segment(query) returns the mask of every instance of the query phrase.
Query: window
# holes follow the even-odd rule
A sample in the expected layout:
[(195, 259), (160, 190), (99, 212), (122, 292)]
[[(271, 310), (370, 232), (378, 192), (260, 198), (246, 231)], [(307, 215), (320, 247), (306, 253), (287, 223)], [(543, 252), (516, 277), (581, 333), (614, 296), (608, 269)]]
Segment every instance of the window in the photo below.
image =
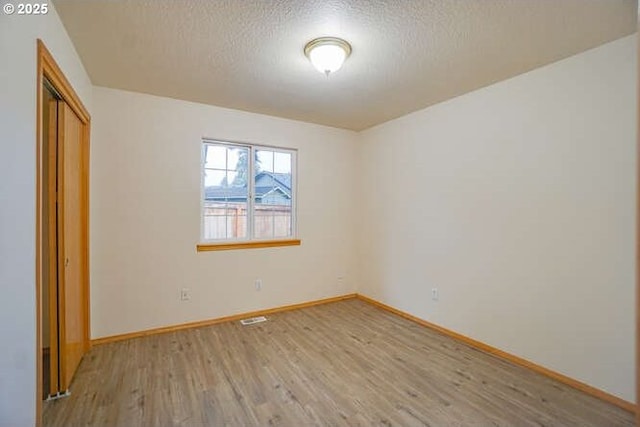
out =
[(254, 242), (280, 241), (287, 245), (300, 243), (292, 239), (295, 235), (295, 179), (296, 151), (287, 149), (205, 140), (202, 149), (202, 186), (201, 239), (204, 244), (198, 245), (198, 250), (213, 250), (217, 244), (222, 244), (223, 249), (252, 246)]

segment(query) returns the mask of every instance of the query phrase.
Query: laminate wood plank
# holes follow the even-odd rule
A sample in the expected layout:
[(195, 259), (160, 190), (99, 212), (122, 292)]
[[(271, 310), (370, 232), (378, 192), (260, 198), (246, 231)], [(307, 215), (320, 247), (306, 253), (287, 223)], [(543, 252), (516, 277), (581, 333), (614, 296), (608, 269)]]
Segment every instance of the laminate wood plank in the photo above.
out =
[(356, 426), (610, 426), (633, 426), (633, 415), (622, 409), (540, 374), (483, 352), (442, 334), (359, 300), (352, 299), (338, 302), (270, 315), (267, 322), (246, 326), (231, 322), (94, 346), (80, 365), (69, 397), (44, 404), (44, 426), (86, 425), (91, 426), (305, 426), (309, 425)]

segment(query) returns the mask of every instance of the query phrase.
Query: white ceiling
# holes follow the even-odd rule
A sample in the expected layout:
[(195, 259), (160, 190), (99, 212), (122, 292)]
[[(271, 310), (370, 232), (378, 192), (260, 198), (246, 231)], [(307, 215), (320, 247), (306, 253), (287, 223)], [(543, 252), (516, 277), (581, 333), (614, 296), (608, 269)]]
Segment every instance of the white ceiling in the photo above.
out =
[[(632, 33), (636, 27), (637, 0), (212, 0), (93, 0), (54, 0), (55, 6), (94, 84), (204, 103), (355, 130), (360, 130), (572, 55)], [(340, 36), (351, 43), (354, 51), (342, 69), (327, 78), (314, 69), (303, 54), (304, 44), (319, 36)]]

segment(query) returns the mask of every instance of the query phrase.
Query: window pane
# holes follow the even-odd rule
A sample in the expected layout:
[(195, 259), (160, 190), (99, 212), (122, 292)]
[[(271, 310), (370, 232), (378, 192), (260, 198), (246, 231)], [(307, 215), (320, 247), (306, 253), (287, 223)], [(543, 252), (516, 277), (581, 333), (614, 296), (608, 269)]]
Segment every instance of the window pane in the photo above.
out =
[(255, 193), (254, 202), (254, 234), (256, 239), (265, 239), (292, 236), (292, 213), (291, 209), (292, 203), (292, 157), (291, 153), (261, 149), (257, 151), (256, 157), (261, 166), (256, 171), (254, 178)]
[(248, 163), (242, 164), (242, 157), (248, 158), (248, 149), (243, 147), (230, 147), (223, 144), (205, 144), (206, 156), (204, 175), (203, 226), (203, 240), (242, 239), (247, 237), (247, 209), (248, 187), (246, 182), (239, 179), (242, 174), (246, 177), (248, 169)]
[(226, 187), (226, 173), (223, 169), (222, 171), (218, 170), (214, 170), (206, 169), (205, 172), (205, 188), (210, 187)]
[(274, 155), (273, 151), (269, 150), (256, 150), (256, 163), (260, 166), (256, 170), (256, 172), (262, 171), (273, 172), (273, 159)]
[(209, 168), (226, 169), (226, 147), (211, 145), (213, 144), (205, 144), (205, 168)]
[(234, 203), (225, 203), (205, 202), (203, 209), (203, 238), (207, 240), (232, 239), (239, 239), (246, 238), (247, 229), (246, 212), (246, 204)]
[(292, 164), (291, 159), (291, 154), (289, 153), (276, 152), (274, 155), (274, 172), (279, 173), (286, 173), (291, 174), (291, 168)]

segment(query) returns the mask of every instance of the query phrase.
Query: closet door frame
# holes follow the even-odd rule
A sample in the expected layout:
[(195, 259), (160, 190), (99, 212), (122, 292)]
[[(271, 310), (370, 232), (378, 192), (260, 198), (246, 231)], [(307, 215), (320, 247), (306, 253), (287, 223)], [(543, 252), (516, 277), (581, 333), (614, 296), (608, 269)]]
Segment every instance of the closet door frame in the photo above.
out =
[(43, 242), (43, 221), (50, 219), (43, 215), (42, 209), (45, 195), (44, 186), (47, 184), (43, 175), (43, 162), (47, 161), (43, 156), (43, 101), (42, 91), (45, 79), (82, 122), (83, 164), (84, 193), (82, 198), (85, 207), (82, 217), (82, 227), (85, 242), (84, 246), (83, 267), (84, 274), (83, 281), (86, 285), (85, 300), (85, 342), (90, 345), (89, 276), (89, 150), (91, 117), (77, 94), (41, 39), (37, 39), (36, 82), (36, 179), (36, 263), (35, 267), (36, 277), (35, 301), (36, 323), (36, 392), (35, 396), (36, 404), (36, 426), (42, 426), (43, 367), (42, 362), (42, 286), (49, 286), (43, 282), (43, 252), (49, 248), (49, 242)]

